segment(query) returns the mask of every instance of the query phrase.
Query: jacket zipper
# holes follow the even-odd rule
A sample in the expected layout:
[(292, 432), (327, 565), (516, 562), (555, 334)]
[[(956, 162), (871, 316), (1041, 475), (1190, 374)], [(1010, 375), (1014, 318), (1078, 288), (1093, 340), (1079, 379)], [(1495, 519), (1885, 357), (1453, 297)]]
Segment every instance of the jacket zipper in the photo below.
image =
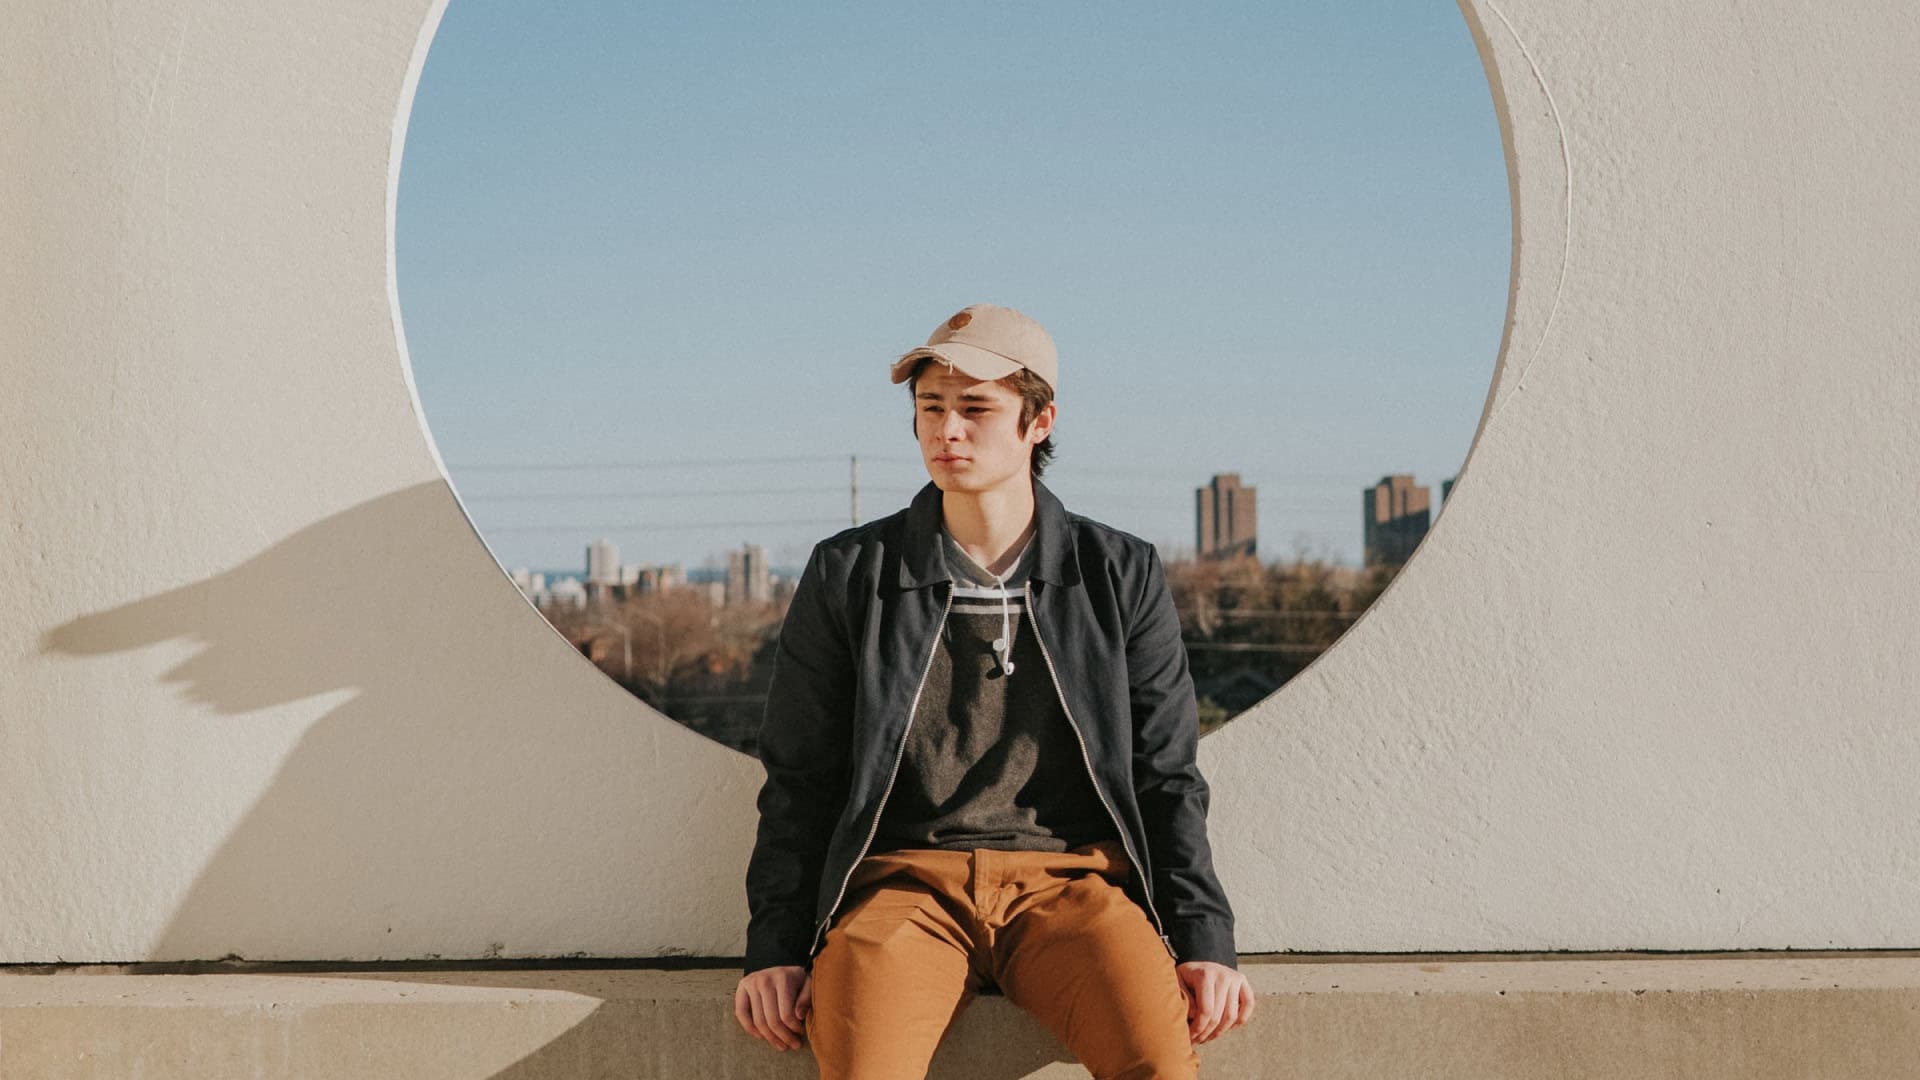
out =
[(1160, 938), (1170, 954), (1177, 962), (1178, 956), (1153, 905), (1150, 882), (1142, 871), (1142, 865), (1128, 837), (1127, 831), (1105, 795), (1092, 766), (1086, 743), (1079, 727), (1073, 718), (1041, 631), (1030, 582), (1024, 582), (1022, 587), (1025, 594), (1027, 613), (1033, 624), (1036, 641), (1039, 645), (1063, 711), (1080, 747), (1083, 759), (1096, 794), (1112, 819), (1124, 847), (1133, 864), (1132, 871), (1141, 875), (1143, 895), (1147, 898), (1147, 907)]
[(952, 586), (950, 582), (941, 618), (935, 627), (921, 678), (910, 705), (906, 725), (903, 729), (892, 771), (861, 849), (849, 866), (833, 903), (826, 915), (819, 921), (809, 953), (810, 958), (818, 949), (823, 935), (843, 899), (851, 876), (873, 841), (888, 797), (893, 786), (903, 758), (907, 737), (937, 649), (944, 633), (953, 598)]

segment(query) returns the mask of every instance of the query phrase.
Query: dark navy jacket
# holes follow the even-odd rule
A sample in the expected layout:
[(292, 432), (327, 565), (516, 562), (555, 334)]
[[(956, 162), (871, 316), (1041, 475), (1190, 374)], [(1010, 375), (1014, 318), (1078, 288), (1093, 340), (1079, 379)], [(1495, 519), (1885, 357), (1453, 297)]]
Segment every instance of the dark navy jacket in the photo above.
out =
[[(767, 776), (756, 801), (761, 819), (746, 877), (750, 914), (745, 970), (810, 964), (841, 902), (853, 868), (869, 847), (904, 749), (905, 735), (950, 602), (951, 579), (939, 541), (943, 492), (929, 482), (902, 512), (839, 533), (816, 544), (798, 583), (780, 634), (758, 747)], [(1214, 874), (1206, 831), (1209, 790), (1196, 765), (1197, 707), (1172, 595), (1155, 548), (1137, 537), (1067, 511), (1056, 496), (1035, 478), (1036, 523), (1027, 589), (1039, 642), (1090, 774), (1136, 869), (1126, 886), (1178, 961), (1208, 960), (1236, 967), (1231, 908)]]

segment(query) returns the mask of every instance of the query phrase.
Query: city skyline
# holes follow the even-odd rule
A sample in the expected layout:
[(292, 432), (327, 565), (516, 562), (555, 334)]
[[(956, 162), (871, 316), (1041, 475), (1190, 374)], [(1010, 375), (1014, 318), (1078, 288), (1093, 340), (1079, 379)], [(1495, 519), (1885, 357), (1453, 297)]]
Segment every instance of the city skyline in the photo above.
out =
[[(665, 575), (670, 584), (720, 580), (727, 583), (728, 604), (735, 602), (735, 575), (742, 573), (743, 554), (757, 576), (776, 582), (797, 577), (805, 558), (790, 564), (769, 563), (764, 545), (747, 542), (726, 550), (706, 554), (699, 568), (689, 573), (684, 562), (629, 562), (620, 558), (619, 543), (601, 535), (586, 545), (583, 562), (574, 567), (518, 565), (505, 567), (524, 590), (530, 588), (526, 576), (628, 585), (643, 577)], [(1334, 564), (1358, 569), (1379, 562), (1404, 563), (1421, 542), (1458, 477), (1441, 480), (1441, 504), (1430, 506), (1430, 485), (1417, 485), (1410, 473), (1384, 475), (1378, 484), (1364, 488), (1360, 527), (1364, 562)], [(1217, 473), (1195, 492), (1195, 545), (1156, 543), (1173, 557), (1198, 559), (1249, 554), (1263, 563), (1284, 562), (1295, 554), (1261, 556), (1257, 548), (1257, 530), (1245, 524), (1256, 499), (1257, 485), (1243, 484), (1239, 473)], [(754, 598), (763, 599), (767, 586), (763, 579)], [(596, 565), (608, 568), (597, 575)]]

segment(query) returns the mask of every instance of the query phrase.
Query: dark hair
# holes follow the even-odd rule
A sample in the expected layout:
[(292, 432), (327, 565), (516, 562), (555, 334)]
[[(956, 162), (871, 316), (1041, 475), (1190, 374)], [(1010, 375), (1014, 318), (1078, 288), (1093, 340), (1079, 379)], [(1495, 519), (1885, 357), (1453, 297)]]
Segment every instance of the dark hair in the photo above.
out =
[[(1047, 382), (1026, 368), (1022, 368), (996, 381), (1014, 391), (1022, 399), (1018, 427), (1019, 434), (1025, 435), (1040, 411), (1053, 401), (1053, 389)], [(1052, 434), (1033, 447), (1030, 458), (1030, 473), (1033, 478), (1039, 478), (1055, 453)], [(911, 399), (915, 398), (918, 379), (932, 357), (922, 359), (907, 382)], [(913, 415), (915, 436), (917, 437), (917, 406)]]

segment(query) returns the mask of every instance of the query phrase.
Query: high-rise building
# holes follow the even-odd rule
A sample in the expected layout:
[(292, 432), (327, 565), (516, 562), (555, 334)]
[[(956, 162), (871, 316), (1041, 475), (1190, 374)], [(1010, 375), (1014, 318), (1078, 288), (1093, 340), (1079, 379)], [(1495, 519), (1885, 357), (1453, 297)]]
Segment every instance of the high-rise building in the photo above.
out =
[(588, 544), (586, 551), (586, 581), (590, 584), (612, 585), (619, 583), (619, 562), (618, 547), (611, 541), (603, 538)]
[(1430, 522), (1430, 489), (1415, 485), (1412, 474), (1392, 474), (1384, 477), (1377, 485), (1363, 490), (1363, 540), (1365, 565), (1404, 564), (1428, 530)]
[(740, 549), (729, 552), (723, 602), (728, 605), (743, 603), (766, 603), (772, 600), (770, 573), (765, 550), (761, 545), (745, 544)]
[(1256, 555), (1257, 537), (1256, 488), (1242, 485), (1238, 473), (1214, 475), (1206, 486), (1196, 489), (1196, 547), (1199, 558), (1215, 558), (1241, 554)]

